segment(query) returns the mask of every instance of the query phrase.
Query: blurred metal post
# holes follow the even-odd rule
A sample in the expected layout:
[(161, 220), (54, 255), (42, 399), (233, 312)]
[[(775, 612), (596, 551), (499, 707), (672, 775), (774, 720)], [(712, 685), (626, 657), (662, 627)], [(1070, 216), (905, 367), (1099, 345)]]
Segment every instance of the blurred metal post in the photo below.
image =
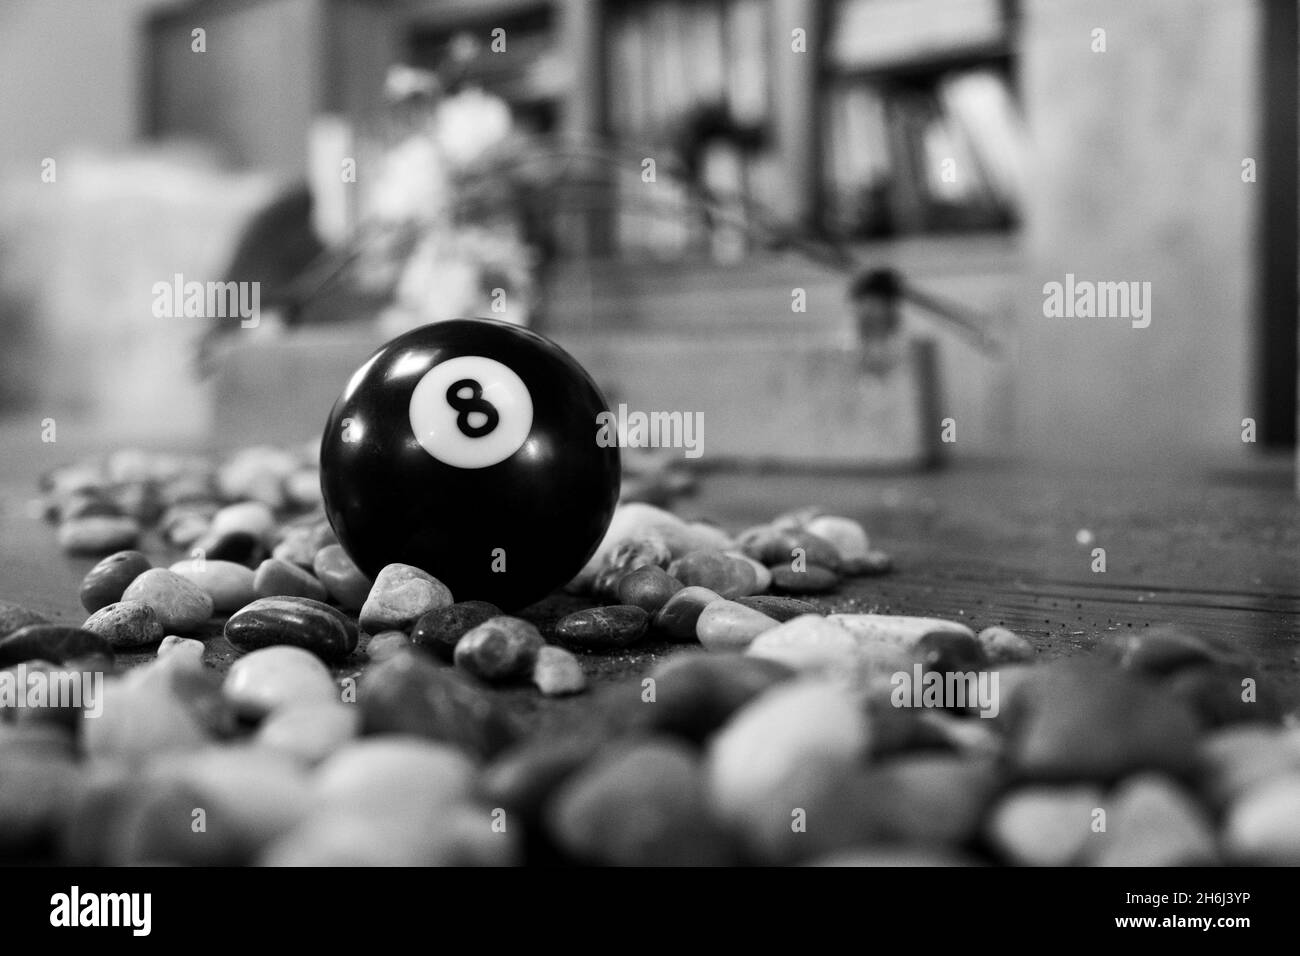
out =
[(1300, 393), (1297, 351), (1300, 346), (1297, 321), (1300, 310), (1300, 297), (1297, 290), (1297, 269), (1300, 264), (1297, 160), (1300, 101), (1300, 41), (1298, 37), (1297, 4), (1292, 0), (1265, 0), (1261, 8), (1261, 88), (1258, 222), (1257, 309), (1257, 396), (1261, 404), (1258, 441), (1265, 447), (1281, 448), (1296, 444)]
[[(562, 0), (559, 11), (559, 53), (564, 58), (569, 84), (561, 105), (560, 132), (566, 144), (576, 147), (592, 144), (601, 138), (605, 128), (604, 73), (603, 13), (601, 0)], [(588, 256), (608, 250), (612, 227), (604, 210), (611, 208), (608, 198), (597, 194), (612, 178), (606, 171), (583, 169), (563, 187), (571, 193), (561, 198), (567, 203), (576, 198), (580, 200), (578, 208), (562, 212), (563, 228), (559, 237), (567, 256)]]
[[(780, 195), (771, 197), (779, 217), (792, 226), (811, 226), (815, 218), (818, 149), (817, 124), (818, 110), (817, 87), (818, 66), (821, 61), (822, 28), (820, 14), (822, 5), (814, 0), (773, 0), (771, 7), (770, 49), (771, 55), (769, 81), (772, 100), (771, 119), (782, 182), (787, 185)], [(806, 52), (795, 52), (792, 46), (795, 29), (805, 30)]]

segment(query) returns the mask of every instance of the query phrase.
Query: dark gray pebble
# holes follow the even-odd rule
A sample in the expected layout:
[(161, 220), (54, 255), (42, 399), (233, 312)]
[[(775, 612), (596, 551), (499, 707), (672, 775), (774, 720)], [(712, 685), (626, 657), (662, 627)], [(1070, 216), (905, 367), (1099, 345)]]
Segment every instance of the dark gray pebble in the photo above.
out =
[(1109, 781), (1142, 770), (1159, 770), (1177, 776), (1189, 773), (1197, 763), (1196, 744), (1202, 726), (1188, 706), (1153, 681), (1141, 679), (1124, 670), (1090, 661), (1068, 660), (1030, 668), (1001, 707), (1011, 724), (1009, 744), (1011, 762), (1021, 775), (1036, 779)]
[(566, 616), (557, 622), (555, 632), (557, 642), (576, 649), (585, 650), (601, 650), (623, 648), (633, 645), (643, 638), (648, 628), (649, 616), (642, 608), (625, 605), (615, 605), (580, 611)]
[(719, 594), (707, 588), (690, 585), (675, 593), (656, 614), (653, 619), (653, 628), (656, 636), (680, 643), (695, 643), (698, 618), (708, 604), (723, 599)]
[(1140, 630), (1127, 631), (1122, 634), (1107, 636), (1099, 645), (1099, 656), (1114, 661), (1123, 667), (1138, 672), (1159, 676), (1169, 675), (1184, 668), (1217, 663), (1235, 663), (1246, 667), (1250, 657), (1235, 649), (1198, 636), (1172, 626), (1161, 625)]
[(683, 588), (683, 584), (658, 566), (646, 565), (625, 574), (618, 583), (617, 591), (620, 604), (640, 607), (652, 616), (677, 592)]
[(250, 533), (242, 531), (233, 531), (223, 534), (206, 536), (195, 543), (194, 548), (202, 550), (206, 559), (211, 560), (231, 561), (249, 568), (255, 568), (269, 556), (267, 548), (261, 538)]
[(646, 700), (647, 692), (644, 683), (632, 686), (627, 706), (635, 715), (639, 726), (700, 743), (722, 726), (742, 706), (771, 686), (796, 676), (793, 670), (778, 662), (739, 654), (686, 651), (676, 654), (653, 669), (647, 676), (653, 680), (653, 700)]
[(501, 806), (531, 822), (539, 820), (546, 802), (560, 785), (600, 748), (598, 735), (589, 734), (566, 734), (557, 738), (539, 737), (512, 746), (499, 755), (484, 771), (480, 780), (480, 792), (490, 806)]
[(735, 861), (735, 843), (711, 811), (698, 754), (684, 743), (653, 740), (633, 745), (616, 745), (569, 777), (554, 796), (546, 814), (549, 829), (557, 843), (578, 861), (620, 866), (722, 866)]
[(120, 601), (127, 587), (140, 575), (152, 568), (152, 562), (139, 550), (124, 550), (107, 556), (92, 567), (83, 580), (80, 591), (80, 603), (89, 612), (95, 612), (108, 605)]
[(1162, 687), (1189, 707), (1206, 727), (1218, 727), (1234, 723), (1273, 723), (1283, 719), (1285, 698), (1274, 677), (1258, 667), (1224, 663), (1214, 663), (1197, 666), (1184, 666), (1163, 681)]
[(505, 682), (529, 676), (544, 642), (536, 627), (528, 621), (504, 615), (489, 620), (467, 632), (456, 645), (454, 659), (456, 666), (483, 680), (491, 682)]
[(455, 603), (449, 606), (428, 611), (417, 620), (411, 633), (412, 644), (447, 662), (453, 661), (456, 644), (466, 633), (488, 620), (501, 615), (502, 611), (493, 604), (482, 601), (465, 601)]
[(107, 640), (97, 634), (80, 628), (51, 624), (38, 624), (25, 627), (0, 640), (0, 667), (40, 658), (57, 664), (91, 655), (102, 655), (112, 660), (114, 652)]
[(838, 575), (828, 568), (810, 563), (802, 570), (795, 572), (788, 563), (771, 567), (772, 579), (772, 590), (786, 594), (818, 594), (830, 592), (838, 585)]
[(791, 529), (787, 530), (772, 529), (741, 541), (741, 547), (744, 553), (770, 568), (784, 567), (789, 569), (798, 557), (808, 566), (816, 565), (833, 571), (838, 570), (841, 559), (838, 549), (829, 541), (808, 531)]
[(410, 734), (445, 742), (483, 758), (492, 756), (513, 740), (513, 728), (495, 702), (482, 690), (465, 677), (413, 651), (403, 651), (370, 666), (361, 678), (357, 702), (362, 712), (362, 730), (364, 734)]
[(359, 633), (351, 619), (329, 605), (308, 598), (292, 597), (268, 597), (256, 600), (230, 617), (223, 630), (228, 641), (238, 649), (246, 652), (269, 646), (287, 644), (309, 650), (327, 662), (344, 658), (356, 648)]
[(784, 622), (798, 616), (806, 614), (823, 614), (822, 610), (810, 603), (793, 598), (769, 595), (755, 595), (736, 598), (737, 603), (758, 611), (780, 622)]

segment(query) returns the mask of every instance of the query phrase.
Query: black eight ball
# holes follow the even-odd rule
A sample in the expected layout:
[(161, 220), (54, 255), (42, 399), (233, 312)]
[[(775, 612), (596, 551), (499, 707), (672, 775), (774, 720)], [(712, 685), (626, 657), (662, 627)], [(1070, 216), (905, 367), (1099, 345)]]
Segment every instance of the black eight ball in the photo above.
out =
[(373, 578), (384, 565), (397, 562), (418, 566), (447, 584), (456, 600), (487, 600), (505, 609), (521, 608), (567, 582), (586, 562), (605, 533), (618, 498), (621, 475), (618, 448), (597, 444), (597, 417), (608, 405), (587, 372), (563, 350), (537, 333), (491, 319), (445, 321), (415, 329), (386, 343), (355, 371), (331, 412), (321, 445), (321, 477), (326, 513), (341, 545), (364, 573)]

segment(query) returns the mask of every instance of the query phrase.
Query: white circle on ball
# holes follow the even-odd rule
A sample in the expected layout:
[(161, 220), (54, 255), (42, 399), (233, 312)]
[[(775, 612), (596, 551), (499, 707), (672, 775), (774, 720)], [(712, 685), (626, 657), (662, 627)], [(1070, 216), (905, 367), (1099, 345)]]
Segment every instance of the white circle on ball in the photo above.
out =
[(521, 378), (503, 363), (484, 356), (457, 356), (436, 365), (421, 378), (412, 393), (409, 406), (410, 424), (416, 440), (435, 459), (453, 467), (471, 469), (488, 467), (509, 458), (522, 446), (532, 429), (533, 407), (530, 393)]

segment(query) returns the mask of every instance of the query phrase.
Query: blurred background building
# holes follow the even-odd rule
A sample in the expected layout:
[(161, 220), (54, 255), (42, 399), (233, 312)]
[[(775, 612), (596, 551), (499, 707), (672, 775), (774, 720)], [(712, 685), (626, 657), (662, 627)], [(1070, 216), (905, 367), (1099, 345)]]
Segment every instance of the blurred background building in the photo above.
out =
[[(529, 323), (572, 349), (612, 394), (639, 407), (705, 411), (710, 455), (890, 466), (1006, 456), (1144, 462), (1235, 459), (1295, 444), (1297, 319), (1297, 5), (1273, 0), (208, 0), (9, 0), (0, 10), (0, 307), (2, 416), (61, 416), (107, 440), (290, 440), (315, 432), (351, 368), (394, 330), (467, 312)], [(201, 281), (257, 278), (270, 316), (258, 328), (154, 315), (152, 288), (178, 274)], [(1151, 323), (1044, 316), (1044, 285), (1069, 276), (1100, 282), (1150, 282)], [(961, 327), (906, 298), (883, 363), (849, 292), (866, 271), (887, 269), (923, 296), (961, 305)], [(1256, 422), (1258, 442), (1242, 442), (1244, 418)], [(957, 441), (939, 442), (950, 417)]]

